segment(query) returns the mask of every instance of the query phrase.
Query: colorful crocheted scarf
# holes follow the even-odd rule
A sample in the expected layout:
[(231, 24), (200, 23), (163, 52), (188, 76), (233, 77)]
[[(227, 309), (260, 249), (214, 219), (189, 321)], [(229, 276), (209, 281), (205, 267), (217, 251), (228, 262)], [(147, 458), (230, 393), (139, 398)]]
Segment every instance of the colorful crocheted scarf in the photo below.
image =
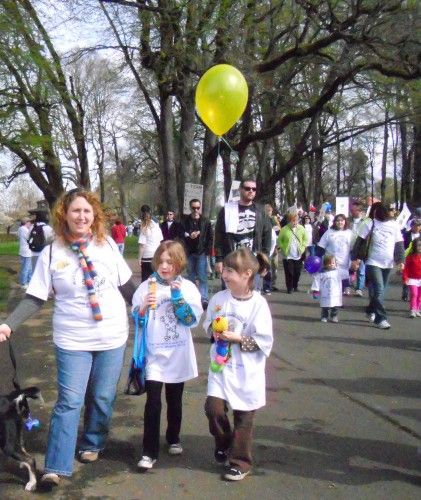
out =
[(94, 279), (97, 274), (87, 252), (87, 249), (92, 238), (92, 233), (84, 237), (77, 239), (72, 238), (68, 233), (65, 237), (71, 249), (77, 256), (79, 260), (79, 264), (83, 272), (85, 285), (88, 291), (88, 295), (93, 317), (97, 321), (101, 321), (103, 318), (95, 292)]

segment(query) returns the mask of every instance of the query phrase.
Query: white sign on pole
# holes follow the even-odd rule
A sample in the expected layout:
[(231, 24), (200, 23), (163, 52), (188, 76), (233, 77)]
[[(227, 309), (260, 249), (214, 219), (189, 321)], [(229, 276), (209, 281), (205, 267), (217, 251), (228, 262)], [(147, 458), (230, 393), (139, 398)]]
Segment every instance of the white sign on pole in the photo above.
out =
[(396, 219), (401, 230), (404, 228), (409, 219), (411, 215), (411, 213), (406, 203), (404, 203), (402, 209), (400, 213)]
[(191, 213), (189, 204), (190, 200), (195, 199), (199, 199), (202, 205), (203, 193), (203, 185), (190, 183), (185, 183), (184, 198), (183, 210), (183, 214), (189, 214)]
[(335, 213), (336, 215), (341, 214), (345, 215), (345, 217), (349, 217), (349, 197), (336, 197), (336, 208)]
[(241, 181), (236, 180), (232, 181), (232, 182), (229, 196), (228, 201), (239, 201), (240, 199), (240, 193), (239, 188), (240, 190), (240, 185)]

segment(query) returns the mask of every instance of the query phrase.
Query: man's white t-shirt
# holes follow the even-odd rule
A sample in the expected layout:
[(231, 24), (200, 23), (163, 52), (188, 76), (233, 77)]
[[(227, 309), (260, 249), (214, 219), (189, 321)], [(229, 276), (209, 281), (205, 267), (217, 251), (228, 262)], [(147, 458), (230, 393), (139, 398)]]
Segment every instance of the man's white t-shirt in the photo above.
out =
[(43, 300), (47, 300), (50, 293), (54, 291), (53, 332), (53, 340), (58, 347), (69, 350), (97, 351), (118, 348), (126, 342), (128, 335), (128, 319), (125, 301), (117, 287), (123, 285), (130, 279), (132, 272), (119, 252), (115, 243), (110, 237), (101, 245), (94, 241), (89, 244), (87, 251), (97, 274), (94, 280), (95, 291), (103, 318), (100, 322), (94, 320), (83, 275), (77, 256), (68, 246), (57, 240), (43, 249), (38, 258), (33, 275), (26, 293)]
[[(231, 343), (231, 357), (220, 373), (214, 373), (209, 368), (207, 395), (216, 397), (226, 400), (234, 410), (248, 411), (258, 409), (266, 404), (265, 362), (271, 351), (273, 342), (272, 323), (272, 317), (266, 300), (258, 292), (254, 291), (252, 297), (247, 300), (239, 300), (234, 298), (229, 290), (217, 292), (210, 300), (207, 311), (207, 316), (202, 326), (208, 334), (208, 328), (217, 316), (223, 316), (228, 319), (229, 330), (253, 337), (260, 349), (253, 352), (242, 352), (238, 343)], [(210, 347), (210, 360), (214, 359), (216, 355), (216, 342)]]
[(342, 279), (349, 279), (350, 256), (352, 237), (353, 239), (352, 231), (348, 229), (339, 230), (330, 229), (324, 233), (317, 245), (325, 249), (325, 253), (335, 256), (337, 267)]
[(394, 262), (394, 251), (396, 243), (404, 240), (398, 224), (395, 220), (383, 221), (374, 220), (373, 224), (369, 223), (363, 225), (358, 235), (366, 240), (373, 226), (373, 230), (369, 247), (368, 259), (366, 261), (366, 265), (371, 265), (379, 267), (383, 269), (393, 268)]
[[(146, 379), (168, 383), (179, 383), (189, 380), (198, 376), (196, 357), (190, 328), (197, 326), (203, 312), (200, 293), (195, 285), (184, 277), (181, 281), (181, 292), (183, 297), (192, 309), (196, 319), (194, 323), (189, 326), (182, 324), (175, 315), (171, 299), (171, 291), (170, 286), (157, 282), (157, 309), (149, 311), (146, 339), (147, 354), (146, 371)], [(144, 307), (144, 302), (148, 292), (149, 280), (144, 280), (136, 291), (132, 299), (133, 308), (138, 306), (141, 311)]]
[(19, 256), (24, 257), (32, 257), (32, 252), (30, 248), (29, 249), (28, 241), (30, 230), (26, 225), (23, 225), (18, 228), (19, 248)]
[(151, 225), (147, 228), (141, 228), (140, 233), (138, 240), (138, 243), (144, 245), (142, 259), (152, 259), (156, 250), (163, 239), (162, 231), (161, 230), (159, 224), (152, 220)]

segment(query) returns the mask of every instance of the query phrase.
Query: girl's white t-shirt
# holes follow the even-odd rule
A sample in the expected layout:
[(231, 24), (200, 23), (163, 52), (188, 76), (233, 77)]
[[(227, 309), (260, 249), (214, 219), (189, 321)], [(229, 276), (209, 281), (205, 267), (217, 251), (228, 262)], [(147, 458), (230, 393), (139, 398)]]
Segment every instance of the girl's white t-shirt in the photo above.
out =
[[(224, 290), (215, 294), (211, 299), (208, 306), (206, 318), (202, 325), (209, 336), (208, 328), (217, 316), (226, 316), (229, 323), (229, 330), (253, 337), (259, 347), (256, 352), (242, 352), (239, 343), (231, 343), (231, 357), (220, 373), (214, 373), (209, 368), (207, 395), (217, 397), (226, 400), (234, 410), (248, 411), (258, 409), (266, 404), (265, 364), (273, 344), (272, 317), (266, 300), (258, 292), (254, 291), (252, 297), (247, 300), (238, 300), (234, 298), (229, 290)], [(216, 342), (210, 347), (210, 359), (214, 360), (216, 353)]]
[(393, 268), (394, 262), (394, 251), (396, 243), (404, 240), (398, 224), (395, 220), (383, 221), (374, 220), (372, 224), (368, 223), (363, 225), (359, 232), (359, 236), (365, 239), (369, 237), (369, 234), (373, 226), (373, 230), (369, 247), (368, 259), (366, 261), (366, 265), (373, 265), (384, 269), (389, 268)]
[[(191, 307), (196, 319), (192, 325), (188, 326), (181, 323), (175, 315), (171, 299), (171, 287), (157, 282), (157, 306), (155, 310), (149, 310), (149, 314), (146, 337), (147, 354), (146, 371), (146, 379), (168, 383), (177, 383), (186, 381), (198, 376), (196, 357), (190, 328), (197, 326), (203, 312), (201, 301), (201, 296), (196, 286), (189, 280), (181, 278), (181, 292), (184, 299)], [(134, 308), (138, 306), (141, 311), (144, 307), (144, 302), (148, 292), (149, 280), (144, 280), (134, 294), (132, 303)]]
[(50, 293), (54, 292), (53, 331), (53, 340), (58, 347), (69, 350), (97, 351), (118, 348), (126, 342), (128, 335), (128, 319), (125, 301), (117, 287), (123, 285), (130, 279), (132, 272), (118, 250), (117, 246), (110, 237), (104, 243), (98, 244), (94, 239), (89, 245), (87, 251), (97, 274), (94, 280), (95, 291), (103, 318), (101, 321), (94, 321), (83, 276), (78, 257), (68, 246), (57, 240), (43, 249), (38, 258), (33, 275), (26, 293), (43, 300), (47, 300)]
[(151, 224), (148, 228), (144, 229), (141, 228), (140, 233), (138, 240), (139, 244), (145, 245), (142, 256), (142, 259), (152, 259), (156, 250), (163, 239), (162, 231), (161, 230), (159, 224), (152, 220)]
[(350, 256), (352, 237), (353, 239), (352, 231), (348, 229), (340, 230), (330, 229), (324, 233), (317, 246), (324, 248), (326, 254), (330, 254), (334, 256), (336, 260), (337, 266), (341, 279), (349, 279)]
[(316, 278), (317, 282), (317, 288), (319, 292), (320, 307), (342, 307), (342, 276), (338, 269), (332, 269), (334, 270), (325, 271), (318, 273)]

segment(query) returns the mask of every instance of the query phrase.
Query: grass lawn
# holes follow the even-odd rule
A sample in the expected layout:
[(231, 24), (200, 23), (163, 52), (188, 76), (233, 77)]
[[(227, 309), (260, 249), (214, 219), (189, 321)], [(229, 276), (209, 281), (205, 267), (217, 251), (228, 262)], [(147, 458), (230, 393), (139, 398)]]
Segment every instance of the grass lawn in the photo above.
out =
[[(11, 255), (18, 256), (18, 242), (14, 237), (12, 241), (3, 241), (0, 234), (0, 255)], [(127, 237), (125, 241), (125, 252), (124, 254), (126, 258), (136, 258), (138, 255), (138, 237), (133, 236), (131, 237)]]
[(5, 312), (9, 294), (10, 286), (11, 275), (4, 268), (0, 267), (0, 312)]

